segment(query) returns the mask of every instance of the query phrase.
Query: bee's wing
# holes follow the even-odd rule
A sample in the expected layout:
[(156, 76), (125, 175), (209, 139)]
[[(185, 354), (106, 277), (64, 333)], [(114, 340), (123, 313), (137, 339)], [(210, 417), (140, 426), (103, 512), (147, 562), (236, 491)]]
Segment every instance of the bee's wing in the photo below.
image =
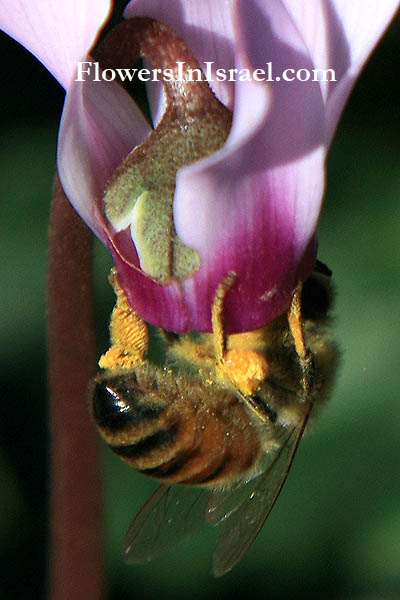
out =
[(181, 542), (204, 524), (204, 517), (207, 504), (208, 490), (196, 488), (185, 488), (176, 485), (170, 486), (160, 485), (150, 497), (136, 515), (125, 536), (122, 547), (122, 555), (125, 562), (131, 564), (148, 561), (167, 552), (173, 546)]
[(213, 569), (215, 576), (221, 576), (231, 570), (251, 545), (258, 534), (273, 507), (285, 481), (306, 425), (307, 416), (300, 427), (294, 427), (288, 430), (286, 437), (282, 440), (282, 444), (273, 455), (273, 459), (269, 466), (263, 474), (246, 485), (246, 497), (236, 508), (234, 507), (227, 511), (227, 506), (220, 512), (221, 518), (219, 527), (218, 544), (213, 557)]
[(234, 512), (238, 510), (242, 503), (248, 500), (250, 496), (261, 481), (265, 479), (274, 468), (274, 464), (285, 446), (289, 443), (295, 431), (293, 427), (289, 429), (283, 429), (277, 438), (275, 447), (270, 449), (265, 457), (261, 468), (259, 474), (255, 473), (249, 480), (241, 481), (232, 488), (224, 490), (212, 490), (208, 502), (207, 511), (205, 519), (207, 524), (216, 525), (230, 517)]
[(257, 483), (264, 473), (261, 475), (256, 476), (249, 481), (246, 481), (232, 488), (225, 490), (215, 490), (211, 491), (209, 496), (205, 518), (206, 523), (214, 526), (218, 524), (231, 516), (250, 495)]

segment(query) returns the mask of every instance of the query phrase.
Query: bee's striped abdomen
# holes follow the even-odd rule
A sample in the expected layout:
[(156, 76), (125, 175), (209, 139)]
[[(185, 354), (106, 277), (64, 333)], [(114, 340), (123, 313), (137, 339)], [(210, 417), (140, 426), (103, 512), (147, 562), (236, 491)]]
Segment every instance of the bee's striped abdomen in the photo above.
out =
[(210, 418), (206, 420), (197, 412), (195, 441), (190, 449), (183, 453), (177, 453), (173, 461), (161, 464), (154, 468), (141, 471), (147, 474), (167, 482), (186, 483), (205, 482), (211, 474), (221, 470), (226, 461), (227, 445), (224, 433), (221, 429), (220, 425), (215, 418)]
[(178, 378), (167, 371), (144, 365), (131, 372), (115, 376), (99, 376), (95, 382), (92, 395), (94, 418), (103, 436), (113, 451), (135, 468), (166, 483), (182, 483), (212, 486), (233, 478), (252, 468), (260, 456), (260, 443), (245, 408), (230, 392), (216, 394), (212, 386), (202, 386), (197, 379), (195, 386), (192, 381)]

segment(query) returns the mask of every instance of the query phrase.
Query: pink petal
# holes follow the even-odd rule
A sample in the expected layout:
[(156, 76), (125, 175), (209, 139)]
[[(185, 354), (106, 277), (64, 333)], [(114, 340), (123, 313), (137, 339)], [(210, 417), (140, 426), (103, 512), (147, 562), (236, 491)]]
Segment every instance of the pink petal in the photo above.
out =
[(124, 17), (128, 19), (138, 16), (148, 16), (167, 24), (177, 32), (185, 41), (202, 67), (205, 62), (212, 62), (212, 76), (210, 84), (220, 101), (232, 110), (233, 104), (234, 82), (219, 82), (215, 80), (215, 68), (229, 69), (234, 67), (234, 35), (232, 19), (232, 8), (235, 3), (212, 0), (175, 0), (174, 2), (162, 0), (132, 0), (125, 9)]
[(323, 69), (331, 68), (335, 70), (337, 82), (321, 82), (324, 97), (327, 103), (328, 144), (337, 125), (341, 112), (353, 85), (368, 57), (399, 7), (399, 0), (387, 0), (380, 2), (373, 0), (325, 0), (281, 0), (295, 22), (309, 50), (315, 67)]
[(0, 19), (0, 28), (22, 44), (44, 64), (66, 90), (76, 71), (76, 62), (86, 56), (93, 44), (102, 26), (108, 17), (111, 6), (110, 0), (69, 0), (65, 1), (47, 0), (2, 0)]
[(115, 252), (114, 248), (110, 247), (118, 274), (119, 281), (125, 292), (130, 303), (141, 316), (142, 318), (156, 326), (179, 333), (188, 331), (194, 327), (187, 310), (185, 299), (180, 286), (176, 281), (164, 286), (156, 283), (137, 269), (133, 268), (122, 259), (119, 254)]
[[(174, 208), (176, 230), (184, 243), (200, 252), (203, 268), (183, 284), (189, 313), (197, 328), (204, 330), (210, 327), (209, 306), (216, 287), (231, 269), (237, 273), (239, 283), (228, 295), (226, 306), (226, 323), (230, 331), (241, 331), (261, 326), (285, 310), (297, 281), (307, 276), (313, 267), (314, 255), (313, 238), (321, 206), (324, 183), (325, 137), (324, 105), (318, 82), (236, 82), (234, 121), (232, 130), (224, 149), (207, 160), (182, 170), (178, 176)], [(266, 54), (278, 71), (289, 64), (296, 68), (310, 68), (310, 57), (290, 17), (279, 1), (257, 2), (238, 2), (236, 29), (237, 33), (236, 58), (238, 67), (263, 68)]]
[[(101, 239), (105, 238), (102, 226), (102, 218), (99, 211), (105, 185), (117, 166), (133, 147), (142, 142), (151, 130), (141, 112), (128, 94), (121, 86), (114, 82), (94, 81), (89, 78), (84, 82), (74, 82), (68, 93), (61, 124), (58, 147), (58, 169), (63, 187), (69, 199), (82, 218)], [(87, 61), (94, 60), (88, 56)]]

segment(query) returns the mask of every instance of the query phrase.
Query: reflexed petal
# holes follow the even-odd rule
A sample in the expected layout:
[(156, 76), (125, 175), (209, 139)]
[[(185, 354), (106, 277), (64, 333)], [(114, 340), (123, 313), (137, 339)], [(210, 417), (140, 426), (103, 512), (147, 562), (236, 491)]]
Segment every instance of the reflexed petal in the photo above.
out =
[[(291, 294), (298, 281), (304, 279), (312, 269), (315, 257), (312, 252), (302, 261), (317, 221), (323, 188), (324, 150), (319, 148), (302, 160), (287, 166), (276, 167), (267, 172), (244, 173), (242, 178), (228, 167), (235, 167), (235, 157), (231, 155), (219, 165), (232, 174), (222, 185), (220, 179), (224, 173), (223, 168), (214, 180), (218, 169), (210, 169), (207, 177), (189, 178), (183, 188), (190, 199), (197, 196), (199, 204), (191, 224), (205, 209), (210, 232), (211, 243), (207, 245), (207, 235), (203, 236), (204, 245), (201, 249), (202, 269), (184, 283), (187, 304), (198, 329), (209, 329), (209, 309), (216, 287), (232, 269), (238, 274), (238, 286), (228, 295), (224, 316), (229, 332), (253, 329), (271, 320), (288, 306)], [(237, 158), (241, 162), (249, 149), (254, 148), (254, 144), (243, 150)], [(203, 224), (200, 218), (199, 230)]]
[[(236, 82), (234, 123), (225, 148), (216, 155), (196, 165), (183, 169), (178, 176), (174, 208), (176, 230), (184, 243), (200, 252), (203, 268), (184, 283), (188, 310), (193, 316), (200, 315), (201, 329), (209, 327), (209, 305), (216, 287), (231, 269), (237, 273), (239, 283), (228, 295), (225, 314), (227, 327), (231, 332), (250, 329), (263, 325), (286, 309), (297, 281), (306, 277), (313, 268), (314, 252), (313, 238), (321, 206), (324, 183), (324, 162), (326, 154), (324, 143), (324, 105), (318, 82)], [(277, 70), (290, 63), (295, 68), (310, 68), (310, 58), (292, 21), (280, 2), (259, 3), (247, 1), (238, 4), (236, 28), (237, 32), (237, 65), (263, 69), (266, 52)]]
[(321, 0), (281, 0), (292, 16), (310, 52), (315, 68), (335, 70), (337, 82), (321, 82), (325, 99), (327, 103), (328, 143), (335, 129), (344, 105), (355, 81), (368, 57), (400, 5), (398, 0), (387, 0), (380, 2), (373, 0), (332, 0), (321, 2)]
[(41, 61), (66, 90), (76, 70), (76, 62), (85, 57), (93, 44), (101, 27), (107, 18), (111, 7), (111, 0), (69, 0), (65, 1), (45, 0), (1, 0), (0, 28), (10, 35), (24, 46)]
[[(231, 270), (237, 272), (237, 283), (227, 295), (224, 312), (227, 329), (232, 332), (255, 328), (271, 320), (288, 306), (296, 282), (306, 279), (313, 266), (316, 248), (314, 235), (322, 201), (327, 140), (335, 124), (339, 104), (346, 96), (339, 84), (335, 89), (323, 81), (275, 81), (270, 84), (271, 93), (262, 82), (236, 82), (233, 127), (225, 147), (215, 155), (178, 173), (174, 205), (174, 218), (177, 232), (185, 244), (196, 249), (201, 255), (201, 270), (183, 282), (187, 316), (191, 328), (210, 331), (210, 307), (217, 286)], [(212, 30), (215, 6), (227, 11), (222, 20), (231, 25), (226, 39), (234, 39), (235, 67), (265, 68), (265, 62), (271, 62), (276, 77), (285, 69), (334, 68), (345, 77), (356, 64), (357, 73), (370, 48), (371, 36), (361, 33), (350, 54), (346, 40), (351, 34), (351, 16), (356, 16), (352, 3), (293, 0), (239, 0), (230, 3), (166, 2), (162, 0), (135, 0), (128, 7), (124, 16), (146, 15), (168, 23), (184, 37), (200, 62), (215, 58), (212, 45), (201, 27), (196, 27), (196, 20)], [(380, 15), (372, 37), (376, 36), (389, 17)], [(218, 66), (230, 68), (232, 64), (230, 59)], [(367, 11), (373, 7), (366, 3)]]
[(94, 81), (88, 78), (85, 82), (77, 82), (73, 84), (68, 94), (63, 114), (59, 137), (58, 152), (58, 170), (64, 190), (76, 210), (97, 235), (104, 240), (104, 234), (101, 223), (102, 219), (98, 211), (106, 183), (117, 166), (133, 147), (142, 142), (151, 130), (141, 112), (128, 94), (121, 86), (114, 82)]
[(180, 0), (169, 1), (161, 0), (133, 0), (127, 6), (124, 13), (124, 18), (130, 18), (138, 16), (147, 16), (165, 23), (174, 29), (184, 40), (202, 67), (204, 62), (212, 62), (212, 75), (210, 84), (220, 101), (232, 110), (233, 104), (234, 82), (216, 82), (215, 72), (216, 68), (230, 69), (234, 67), (234, 36), (232, 20), (232, 8), (234, 3), (211, 0)]

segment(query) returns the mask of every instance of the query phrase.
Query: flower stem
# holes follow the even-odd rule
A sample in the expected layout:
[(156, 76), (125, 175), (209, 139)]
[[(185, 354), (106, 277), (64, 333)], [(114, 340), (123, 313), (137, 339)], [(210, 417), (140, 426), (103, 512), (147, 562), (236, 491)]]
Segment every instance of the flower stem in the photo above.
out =
[(96, 369), (96, 354), (94, 322), (92, 278), (92, 235), (70, 205), (56, 176), (54, 183), (49, 235), (48, 292), (48, 332), (50, 413), (51, 427), (51, 551), (49, 596), (53, 600), (67, 600), (73, 599), (100, 600), (103, 588), (101, 486), (99, 451), (96, 431), (88, 413), (88, 383)]

